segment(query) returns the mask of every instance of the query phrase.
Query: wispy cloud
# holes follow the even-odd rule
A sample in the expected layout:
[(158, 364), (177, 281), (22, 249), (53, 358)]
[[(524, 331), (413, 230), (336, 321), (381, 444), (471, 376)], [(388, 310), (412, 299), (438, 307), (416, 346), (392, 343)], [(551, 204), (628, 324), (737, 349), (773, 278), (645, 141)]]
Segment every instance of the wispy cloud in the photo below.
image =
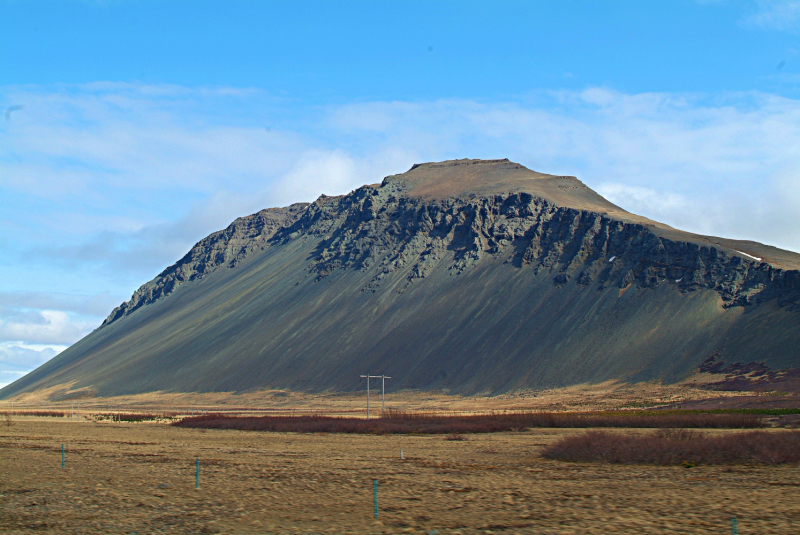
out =
[(0, 310), (15, 309), (57, 310), (92, 316), (105, 316), (116, 303), (116, 298), (111, 296), (109, 292), (105, 292), (93, 295), (81, 295), (52, 292), (37, 292), (33, 291), (21, 292), (14, 292), (0, 291)]
[[(193, 88), (107, 83), (98, 83), (81, 86), (15, 87), (0, 89), (0, 100), (26, 102), (26, 117), (0, 128), (0, 187), (9, 203), (2, 219), (25, 235), (26, 251), (12, 251), (24, 262), (56, 261), (63, 266), (111, 266), (140, 278), (184, 252), (196, 239), (226, 225), (231, 220), (269, 205), (271, 201), (299, 200), (300, 194), (330, 186), (340, 189), (355, 185), (338, 171), (330, 172), (328, 162), (347, 160), (338, 151), (304, 139), (302, 133), (263, 125), (270, 124), (275, 100), (254, 90)], [(240, 111), (255, 107), (266, 110), (256, 117)], [(313, 176), (307, 172), (319, 161)], [(301, 178), (298, 169), (305, 169), (306, 175)]]
[(0, 320), (0, 341), (18, 341), (27, 343), (64, 344), (70, 344), (89, 333), (97, 324), (93, 322), (82, 321), (71, 316), (64, 311), (52, 310), (43, 310), (39, 311), (6, 311), (3, 320)]
[(0, 342), (0, 388), (24, 375), (55, 356), (68, 346), (62, 345), (47, 345), (19, 343)]
[(756, 7), (755, 11), (744, 18), (744, 23), (746, 26), (783, 31), (795, 32), (800, 31), (800, 1), (794, 0), (760, 0), (756, 2)]

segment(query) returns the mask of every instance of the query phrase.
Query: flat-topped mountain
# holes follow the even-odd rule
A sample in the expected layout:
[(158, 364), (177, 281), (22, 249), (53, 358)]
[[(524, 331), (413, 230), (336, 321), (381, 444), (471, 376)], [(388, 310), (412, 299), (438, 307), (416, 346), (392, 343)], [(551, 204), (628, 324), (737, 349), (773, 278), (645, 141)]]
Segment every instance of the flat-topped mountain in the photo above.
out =
[(630, 213), (604, 199), (574, 177), (538, 173), (507, 160), (458, 160), (421, 164), (345, 195), (257, 212), (198, 242), (183, 258), (136, 291), (130, 300), (116, 308), (98, 329), (44, 365), (0, 391), (0, 398), (58, 385), (110, 395), (158, 391), (240, 391), (267, 388), (350, 391), (361, 388), (359, 374), (390, 374), (392, 389), (443, 389), (456, 393), (498, 392), (609, 380), (681, 380), (713, 356), (716, 362), (761, 362), (772, 371), (800, 365), (800, 255), (761, 244), (686, 233)]

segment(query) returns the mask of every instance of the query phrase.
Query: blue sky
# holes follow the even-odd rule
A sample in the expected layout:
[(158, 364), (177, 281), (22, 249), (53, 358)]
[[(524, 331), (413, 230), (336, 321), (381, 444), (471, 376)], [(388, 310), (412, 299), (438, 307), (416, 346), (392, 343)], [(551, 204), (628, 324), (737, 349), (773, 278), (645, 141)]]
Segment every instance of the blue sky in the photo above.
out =
[(452, 158), (508, 158), (543, 172), (573, 174), (624, 208), (690, 231), (757, 240), (800, 252), (800, 1), (621, 2), (380, 2), (28, 1), (0, 0), (0, 110), (0, 363), (0, 386), (22, 375), (94, 329), (113, 308), (207, 234), (261, 208), (315, 199), (319, 194), (339, 194), (409, 168), (413, 163)]

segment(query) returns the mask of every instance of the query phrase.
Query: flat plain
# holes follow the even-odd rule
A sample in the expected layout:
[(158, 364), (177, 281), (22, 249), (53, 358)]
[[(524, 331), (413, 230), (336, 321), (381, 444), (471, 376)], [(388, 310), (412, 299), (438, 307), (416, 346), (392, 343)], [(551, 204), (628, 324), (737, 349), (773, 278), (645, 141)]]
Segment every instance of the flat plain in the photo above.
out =
[[(490, 533), (731, 533), (731, 518), (736, 516), (739, 534), (796, 534), (800, 528), (800, 466), (720, 466), (672, 467), (567, 463), (542, 459), (541, 448), (563, 436), (585, 430), (549, 429), (465, 436), (465, 440), (447, 440), (441, 435), (380, 435), (305, 434), (186, 429), (155, 423), (115, 423), (85, 419), (27, 417), (0, 426), (0, 533), (427, 533), (431, 535)], [(378, 480), (379, 518), (373, 516), (373, 478)], [(200, 459), (200, 489), (195, 488), (195, 460)], [(65, 467), (61, 468), (61, 444), (65, 445)], [(623, 430), (619, 432), (647, 433), (653, 430)]]
[[(680, 405), (701, 400), (710, 405), (704, 408), (725, 408), (729, 399), (753, 392), (711, 391), (703, 386), (711, 381), (727, 379), (725, 375), (697, 374), (685, 382), (672, 385), (653, 382), (632, 384), (614, 381), (540, 390), (519, 391), (498, 395), (462, 396), (438, 392), (404, 391), (387, 393), (385, 399), (387, 408), (403, 411), (476, 413), (498, 411), (592, 411)], [(304, 414), (323, 414), (331, 416), (366, 416), (367, 392), (333, 392), (309, 393), (281, 390), (263, 390), (240, 393), (229, 392), (187, 393), (155, 392), (127, 396), (95, 397), (81, 389), (72, 390), (74, 385), (67, 383), (47, 389), (24, 393), (1, 403), (4, 410), (44, 410), (104, 412), (110, 414), (119, 407), (124, 411), (145, 412), (158, 411), (188, 414), (198, 410), (223, 411), (227, 413), (255, 413), (283, 415)], [(748, 397), (749, 402), (765, 401), (771, 406), (779, 407), (781, 400), (788, 402), (790, 407), (800, 406), (800, 398), (793, 396)], [(371, 415), (379, 415), (381, 409), (380, 384), (373, 380), (371, 395)]]

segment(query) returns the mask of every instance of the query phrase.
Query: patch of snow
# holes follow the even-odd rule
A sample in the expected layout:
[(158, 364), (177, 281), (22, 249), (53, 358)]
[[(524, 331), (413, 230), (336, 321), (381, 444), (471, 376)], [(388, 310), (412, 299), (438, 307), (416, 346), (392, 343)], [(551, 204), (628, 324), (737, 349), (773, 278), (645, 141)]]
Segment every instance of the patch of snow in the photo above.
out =
[(676, 283), (679, 283), (684, 279), (682, 278), (675, 280)]
[(743, 251), (733, 250), (745, 256), (753, 259), (760, 262), (761, 260), (762, 262), (762, 258), (756, 257), (752, 255), (742, 252)]
[(612, 256), (609, 260), (609, 262), (613, 262), (616, 257), (617, 256)]

